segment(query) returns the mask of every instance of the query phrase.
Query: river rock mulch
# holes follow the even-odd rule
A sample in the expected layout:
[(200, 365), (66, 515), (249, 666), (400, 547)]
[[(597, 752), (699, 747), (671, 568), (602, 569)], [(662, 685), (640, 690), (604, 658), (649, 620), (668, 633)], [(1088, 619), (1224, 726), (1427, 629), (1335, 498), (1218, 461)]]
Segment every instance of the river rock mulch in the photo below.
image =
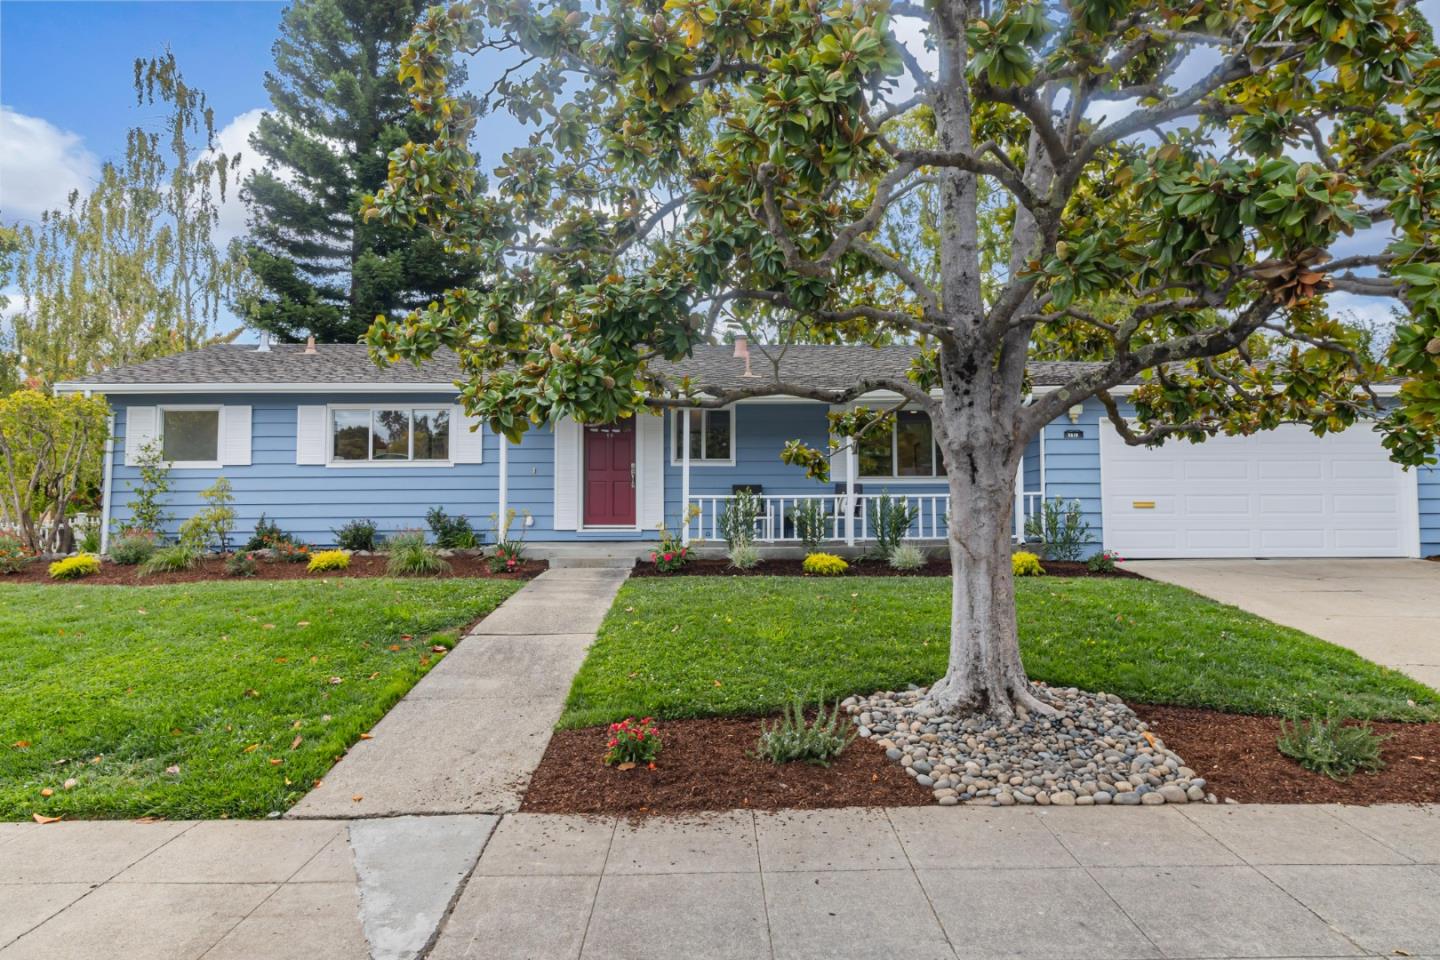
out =
[(1057, 716), (1021, 715), (1008, 723), (989, 716), (950, 717), (926, 699), (927, 687), (850, 697), (841, 704), (854, 720), (860, 736), (877, 744), (941, 805), (1146, 805), (1216, 801), (1203, 778), (1149, 730), (1149, 726), (1116, 696), (1035, 684), (1037, 695), (1057, 708)]

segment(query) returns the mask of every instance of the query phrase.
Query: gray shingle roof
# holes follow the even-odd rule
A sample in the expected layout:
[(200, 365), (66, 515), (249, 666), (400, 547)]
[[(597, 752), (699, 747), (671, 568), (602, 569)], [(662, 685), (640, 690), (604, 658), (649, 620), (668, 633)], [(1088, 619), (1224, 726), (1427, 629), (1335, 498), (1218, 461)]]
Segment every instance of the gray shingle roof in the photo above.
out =
[[(301, 390), (310, 385), (449, 385), (461, 375), (456, 356), (445, 349), (417, 367), (407, 362), (380, 369), (371, 362), (366, 347), (358, 344), (320, 344), (313, 355), (305, 353), (302, 344), (276, 344), (267, 353), (246, 345), (225, 344), (115, 368), (72, 381), (76, 386), (99, 385), (129, 387), (203, 385), (294, 385)], [(909, 346), (872, 347), (856, 346), (796, 345), (785, 348), (751, 345), (751, 371), (760, 379), (743, 377), (744, 361), (734, 358), (732, 345), (698, 346), (692, 357), (677, 363), (656, 363), (659, 372), (675, 379), (688, 375), (699, 388), (728, 389), (752, 387), (775, 378), (776, 361), (783, 379), (813, 389), (843, 389), (870, 378), (903, 378), (917, 349)], [(1032, 381), (1041, 386), (1061, 384), (1090, 364), (1039, 362), (1031, 364)]]

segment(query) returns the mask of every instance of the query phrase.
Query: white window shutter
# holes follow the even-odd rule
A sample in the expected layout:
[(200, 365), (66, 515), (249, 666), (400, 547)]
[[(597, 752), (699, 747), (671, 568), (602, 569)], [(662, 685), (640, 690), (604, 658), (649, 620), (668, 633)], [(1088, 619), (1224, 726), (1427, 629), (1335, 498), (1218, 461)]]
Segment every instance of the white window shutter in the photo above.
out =
[(297, 465), (324, 465), (327, 461), (328, 422), (327, 407), (323, 405), (297, 405), (296, 460)]
[(485, 434), (485, 427), (479, 419), (467, 416), (462, 406), (456, 405), (452, 409), (450, 437), (450, 449), (451, 459), (453, 463), (474, 464), (483, 463), (483, 450)]
[(252, 462), (252, 407), (248, 405), (227, 405), (221, 408), (219, 455), (221, 466), (249, 466)]
[(643, 529), (654, 529), (664, 521), (664, 417), (637, 413), (639, 491), (638, 518), (639, 526)]
[(156, 440), (158, 436), (158, 408), (153, 406), (128, 406), (126, 410), (126, 423), (124, 447), (125, 461), (126, 466), (139, 466), (142, 448)]
[(579, 500), (581, 427), (574, 420), (562, 417), (553, 425), (554, 447), (553, 459), (554, 481), (553, 505), (554, 509), (554, 530), (577, 530), (579, 526)]

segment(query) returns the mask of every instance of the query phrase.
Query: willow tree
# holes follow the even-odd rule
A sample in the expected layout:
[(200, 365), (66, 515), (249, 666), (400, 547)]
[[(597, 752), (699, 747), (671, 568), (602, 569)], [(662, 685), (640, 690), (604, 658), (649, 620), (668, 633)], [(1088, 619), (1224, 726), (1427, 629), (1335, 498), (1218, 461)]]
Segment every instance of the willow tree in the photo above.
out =
[[(949, 669), (930, 694), (946, 710), (1051, 711), (1027, 683), (1019, 655), (1009, 555), (1014, 475), (1027, 440), (1070, 405), (1098, 397), (1127, 443), (1250, 433), (1297, 421), (1322, 434), (1372, 420), (1396, 459), (1414, 465), (1432, 456), (1440, 413), (1440, 66), (1426, 23), (1402, 0), (1070, 0), (1066, 3), (681, 0), (593, 5), (566, 1), (460, 3), (423, 16), (401, 64), (415, 110), (434, 125), (434, 141), (395, 152), (386, 188), (369, 201), (367, 216), (416, 225), (486, 259), (487, 276), (400, 320), (378, 318), (367, 338), (379, 362), (420, 358), (445, 345), (460, 351), (466, 406), (512, 437), (557, 415), (595, 422), (666, 406), (716, 406), (759, 395), (793, 395), (842, 404), (883, 389), (928, 412), (948, 469), (953, 596)], [(786, 381), (784, 368), (740, 391), (665, 380), (653, 360), (683, 357), (720, 312), (839, 342), (864, 341), (881, 327), (923, 346), (909, 374), (823, 391)], [(1330, 310), (1334, 292), (1394, 298), (1404, 311), (1387, 364), (1408, 380), (1392, 405), (1371, 387), (1382, 374)], [(1028, 391), (1025, 365), (1033, 343), (1072, 330), (1105, 344), (1104, 356), (1056, 389)], [(932, 269), (885, 242), (887, 215), (922, 186), (936, 190), (938, 259)], [(535, 124), (529, 143), (483, 165), (471, 144), (494, 109)], [(981, 186), (1007, 198), (1006, 254), (987, 277), (981, 252)], [(459, 53), (513, 66), (478, 96), (449, 86), (446, 65)], [(863, 410), (832, 418), (837, 435), (855, 434), (889, 411)], [(887, 136), (890, 126), (911, 117), (933, 134), (933, 146)], [(823, 476), (827, 453), (792, 442), (785, 457)], [(1110, 391), (1134, 382), (1133, 409), (1123, 409)]]

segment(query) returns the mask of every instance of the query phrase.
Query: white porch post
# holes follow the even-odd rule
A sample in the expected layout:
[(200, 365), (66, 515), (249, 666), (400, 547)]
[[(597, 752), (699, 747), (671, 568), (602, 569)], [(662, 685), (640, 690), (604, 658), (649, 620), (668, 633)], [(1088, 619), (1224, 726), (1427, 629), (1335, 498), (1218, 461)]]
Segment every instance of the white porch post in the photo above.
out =
[(847, 441), (845, 458), (846, 466), (846, 490), (845, 533), (846, 543), (849, 547), (855, 544), (855, 516), (856, 508), (855, 489), (856, 455), (854, 438)]
[(1024, 464), (1022, 456), (1021, 464), (1017, 468), (1014, 492), (1014, 538), (1017, 543), (1023, 542), (1024, 525)]
[(498, 487), (498, 522), (497, 527), (502, 538), (508, 538), (507, 516), (508, 512), (508, 452), (510, 443), (504, 434), (499, 434), (499, 449), (498, 468), (499, 472)]
[[(104, 447), (104, 455), (105, 459), (103, 467), (101, 515), (100, 522), (100, 551), (102, 555), (108, 554), (112, 507), (113, 481), (113, 465), (115, 450), (115, 429), (116, 419), (113, 411), (108, 418), (108, 432)], [(87, 390), (86, 397), (91, 395)]]
[(688, 546), (690, 542), (690, 528), (691, 524), (689, 511), (690, 501), (691, 437), (691, 418), (689, 409), (681, 409), (676, 412), (681, 418), (682, 450), (682, 482), (681, 486), (682, 500), (682, 544)]

